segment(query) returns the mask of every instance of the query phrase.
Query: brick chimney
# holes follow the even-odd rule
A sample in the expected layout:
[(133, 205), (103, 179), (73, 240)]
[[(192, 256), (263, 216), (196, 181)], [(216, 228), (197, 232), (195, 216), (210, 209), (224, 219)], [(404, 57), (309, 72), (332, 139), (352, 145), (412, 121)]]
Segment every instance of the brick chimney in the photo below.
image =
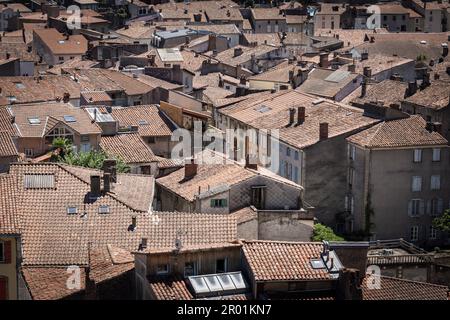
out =
[(103, 175), (103, 184), (104, 188), (103, 189), (105, 193), (110, 192), (111, 190), (111, 174), (107, 172), (106, 171)]
[(195, 159), (191, 158), (185, 160), (185, 179), (189, 179), (194, 177), (197, 174), (198, 164), (195, 163)]
[(449, 51), (448, 44), (443, 44), (442, 47), (442, 56), (445, 57), (448, 55)]
[(324, 140), (328, 139), (329, 133), (329, 124), (326, 122), (324, 122), (319, 124), (319, 138), (320, 140)]
[(348, 67), (347, 66), (349, 72), (355, 73), (356, 69), (356, 65), (354, 64), (349, 64)]
[(300, 125), (304, 123), (305, 119), (305, 107), (301, 106), (300, 105), (297, 109), (297, 125)]
[(100, 179), (101, 181), (100, 175), (91, 175), (90, 178), (90, 193), (92, 197), (98, 197), (100, 194), (101, 189), (100, 188), (100, 184), (101, 186)]
[(234, 57), (240, 56), (243, 52), (243, 49), (239, 47), (237, 48), (235, 48), (234, 51)]
[(371, 78), (372, 76), (372, 71), (371, 67), (364, 67), (363, 70), (363, 75), (368, 78)]
[(70, 100), (70, 93), (66, 92), (65, 92), (63, 96), (63, 101), (64, 103), (68, 103)]
[(107, 159), (103, 161), (102, 169), (104, 173), (105, 174), (109, 173), (110, 175), (110, 182), (117, 182), (117, 170), (116, 165), (117, 167), (117, 161), (114, 159)]
[(367, 90), (367, 82), (365, 78), (362, 82), (361, 87), (361, 93), (360, 97), (362, 98), (365, 97)]
[(289, 121), (288, 126), (292, 126), (294, 124), (295, 118), (295, 108), (289, 108)]
[(408, 84), (408, 97), (414, 95), (417, 91), (417, 82), (415, 81), (410, 81)]
[(329, 64), (328, 58), (328, 54), (327, 52), (324, 52), (320, 53), (320, 59), (319, 66), (323, 68), (328, 68)]

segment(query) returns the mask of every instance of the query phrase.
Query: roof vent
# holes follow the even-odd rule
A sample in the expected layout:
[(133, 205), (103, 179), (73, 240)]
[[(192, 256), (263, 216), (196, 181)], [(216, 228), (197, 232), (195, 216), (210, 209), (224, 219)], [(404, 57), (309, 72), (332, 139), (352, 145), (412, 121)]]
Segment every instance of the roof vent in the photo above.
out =
[(324, 99), (320, 98), (318, 99), (317, 99), (313, 101), (312, 102), (313, 105), (317, 105), (325, 101)]
[(67, 214), (77, 214), (78, 212), (77, 207), (75, 206), (68, 206), (67, 209)]
[(98, 209), (98, 213), (102, 214), (106, 214), (110, 213), (110, 207), (107, 205), (100, 205)]

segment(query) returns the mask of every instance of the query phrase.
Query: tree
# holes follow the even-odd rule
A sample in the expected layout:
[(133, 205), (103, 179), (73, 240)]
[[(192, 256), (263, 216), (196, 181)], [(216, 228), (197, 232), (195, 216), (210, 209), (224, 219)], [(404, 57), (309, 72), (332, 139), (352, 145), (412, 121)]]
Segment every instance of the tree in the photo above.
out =
[(433, 222), (433, 227), (434, 227), (439, 230), (445, 232), (450, 232), (450, 209), (447, 209), (442, 216), (434, 219)]
[(60, 137), (56, 137), (52, 142), (52, 148), (55, 149), (60, 149), (60, 156), (65, 157), (63, 156), (72, 152), (72, 145), (71, 141), (66, 138)]
[(329, 241), (344, 241), (344, 238), (341, 237), (335, 234), (332, 229), (326, 226), (319, 223), (314, 225), (312, 240), (313, 241), (324, 241), (322, 240)]

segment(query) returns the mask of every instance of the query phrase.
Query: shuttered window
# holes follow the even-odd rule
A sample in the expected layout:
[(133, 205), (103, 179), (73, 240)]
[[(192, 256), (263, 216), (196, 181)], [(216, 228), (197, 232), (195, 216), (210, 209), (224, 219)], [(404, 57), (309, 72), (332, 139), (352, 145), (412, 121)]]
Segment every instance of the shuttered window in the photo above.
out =
[(431, 178), (431, 187), (430, 185), (431, 190), (440, 190), (440, 175), (432, 175)]
[(0, 276), (0, 300), (7, 300), (8, 298), (8, 278), (3, 276)]
[(414, 192), (418, 192), (422, 190), (422, 177), (420, 176), (413, 176), (412, 181), (412, 191)]
[(11, 263), (11, 241), (0, 241), (0, 263), (8, 264)]
[(408, 215), (412, 217), (416, 217), (424, 214), (425, 208), (425, 203), (423, 200), (419, 199), (413, 199), (409, 201), (408, 208)]
[(419, 239), (419, 226), (412, 226), (410, 230), (410, 240), (413, 241), (418, 241)]

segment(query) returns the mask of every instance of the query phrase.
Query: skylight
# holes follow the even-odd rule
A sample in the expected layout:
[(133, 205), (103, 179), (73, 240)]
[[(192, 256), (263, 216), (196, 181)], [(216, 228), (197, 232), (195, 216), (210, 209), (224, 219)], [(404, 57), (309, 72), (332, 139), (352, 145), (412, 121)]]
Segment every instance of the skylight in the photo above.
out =
[(69, 115), (65, 115), (64, 118), (65, 121), (68, 122), (76, 122), (76, 120), (74, 116)]
[(77, 214), (78, 212), (77, 207), (75, 206), (68, 206), (67, 209), (67, 213), (70, 214)]
[(145, 120), (140, 120), (139, 123), (139, 125), (148, 125), (148, 122)]
[(273, 109), (270, 108), (270, 107), (263, 105), (256, 107), (255, 110), (260, 112), (263, 113), (267, 112)]
[(31, 125), (37, 125), (41, 123), (40, 119), (38, 118), (40, 117), (30, 117), (29, 116), (28, 121)]
[(21, 82), (15, 82), (15, 85), (17, 89), (24, 89), (25, 87), (25, 85)]
[(58, 42), (59, 44), (63, 44), (66, 42), (63, 40), (59, 40)]
[(105, 214), (110, 213), (110, 207), (107, 205), (103, 205), (99, 206), (98, 212), (101, 214)]

